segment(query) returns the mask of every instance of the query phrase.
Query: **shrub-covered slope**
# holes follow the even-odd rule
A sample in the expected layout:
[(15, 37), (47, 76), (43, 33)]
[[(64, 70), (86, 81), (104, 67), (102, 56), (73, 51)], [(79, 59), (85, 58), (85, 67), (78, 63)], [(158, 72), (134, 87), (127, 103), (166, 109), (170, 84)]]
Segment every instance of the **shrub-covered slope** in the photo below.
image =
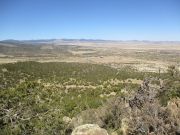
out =
[[(103, 65), (72, 63), (49, 63), (27, 62), (19, 62), (17, 63), (0, 65), (0, 134), (6, 135), (15, 134), (44, 134), (42, 135), (51, 134), (58, 134), (62, 135), (71, 133), (74, 125), (72, 123), (79, 115), (87, 117), (86, 122), (97, 123), (95, 118), (93, 122), (88, 120), (90, 116), (100, 108), (109, 104), (108, 102), (117, 98), (128, 99), (137, 91), (143, 78), (148, 76), (153, 78), (151, 85), (160, 91), (157, 99), (160, 104), (166, 106), (167, 102), (172, 98), (179, 97), (179, 80), (178, 73), (175, 68), (171, 67), (168, 74), (145, 73), (141, 73), (129, 68), (114, 69)], [(100, 111), (99, 115), (102, 115), (100, 126), (107, 129), (108, 131), (117, 130), (120, 126), (122, 124), (121, 117), (105, 114), (106, 111)], [(113, 109), (112, 103), (107, 110), (108, 111)]]

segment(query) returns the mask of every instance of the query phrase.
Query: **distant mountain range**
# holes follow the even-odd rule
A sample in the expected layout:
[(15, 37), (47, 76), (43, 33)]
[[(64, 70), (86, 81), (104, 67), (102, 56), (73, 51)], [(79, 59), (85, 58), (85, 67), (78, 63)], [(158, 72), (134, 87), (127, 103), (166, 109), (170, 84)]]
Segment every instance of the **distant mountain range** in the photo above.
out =
[(154, 44), (165, 44), (169, 43), (174, 44), (180, 44), (180, 41), (156, 41), (140, 40), (109, 40), (93, 39), (46, 39), (30, 40), (21, 40), (7, 39), (9, 40), (4, 40), (0, 41), (0, 44), (4, 44), (19, 45), (41, 45), (45, 44), (45, 45), (49, 44), (54, 45), (52, 44), (57, 45), (63, 45), (70, 44), (74, 45), (72, 44), (85, 43), (132, 43), (130, 44), (135, 43), (137, 44), (138, 43), (143, 44), (141, 43)]

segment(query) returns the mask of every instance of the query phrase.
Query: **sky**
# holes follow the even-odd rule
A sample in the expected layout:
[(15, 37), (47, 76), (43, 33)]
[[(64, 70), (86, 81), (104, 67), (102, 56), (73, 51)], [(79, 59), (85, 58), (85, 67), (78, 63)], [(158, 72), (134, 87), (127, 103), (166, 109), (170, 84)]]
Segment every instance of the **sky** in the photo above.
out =
[(0, 40), (11, 39), (21, 40), (40, 39), (52, 39), (56, 38), (59, 39), (63, 38), (72, 39), (94, 39), (117, 40), (142, 40), (165, 41), (180, 41), (180, 0), (0, 0)]

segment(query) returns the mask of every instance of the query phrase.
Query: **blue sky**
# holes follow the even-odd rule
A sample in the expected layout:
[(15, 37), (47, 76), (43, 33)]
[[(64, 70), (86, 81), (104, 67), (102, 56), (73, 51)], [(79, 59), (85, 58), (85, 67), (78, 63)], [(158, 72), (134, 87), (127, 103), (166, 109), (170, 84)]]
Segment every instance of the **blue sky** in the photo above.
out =
[(9, 39), (35, 39), (68, 38), (79, 39), (83, 38), (88, 39), (101, 39), (124, 40), (173, 40), (180, 41), (180, 0), (0, 0), (0, 40)]

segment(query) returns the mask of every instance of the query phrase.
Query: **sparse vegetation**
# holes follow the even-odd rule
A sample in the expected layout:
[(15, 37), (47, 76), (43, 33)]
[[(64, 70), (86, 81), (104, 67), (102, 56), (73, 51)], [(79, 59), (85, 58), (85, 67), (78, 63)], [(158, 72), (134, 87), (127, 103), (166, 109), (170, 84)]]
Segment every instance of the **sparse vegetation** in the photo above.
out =
[[(107, 66), (92, 64), (68, 63), (56, 63), (54, 62), (48, 63), (31, 62), (22, 62), (0, 65), (0, 133), (6, 135), (15, 134), (66, 134), (70, 133), (69, 124), (62, 118), (67, 117), (71, 119), (77, 116), (86, 110), (97, 109), (109, 103), (109, 99), (118, 98), (116, 97), (126, 98), (136, 91), (137, 91), (140, 86), (137, 80), (142, 80), (148, 76), (157, 79), (152, 84), (160, 85), (158, 79), (164, 80), (163, 90), (159, 97), (162, 104), (167, 104), (168, 101), (173, 98), (180, 97), (179, 90), (179, 71), (174, 68), (170, 68), (167, 73), (157, 73), (139, 72), (131, 68), (125, 67), (126, 68), (115, 69)], [(113, 115), (117, 110), (112, 110), (111, 113), (107, 113), (101, 116), (105, 123), (106, 124), (102, 126), (109, 131), (117, 130), (122, 122), (118, 121), (120, 117)], [(110, 104), (106, 109), (111, 110), (114, 104)], [(136, 82), (132, 80), (136, 78)]]
[[(125, 79), (131, 77), (126, 73), (120, 74), (128, 71), (122, 70), (118, 71), (109, 67), (98, 65), (89, 64), (69, 63), (48, 63), (26, 62), (18, 62), (20, 63), (0, 65), (1, 87), (0, 95), (1, 99), (1, 123), (0, 121), (1, 129), (1, 133), (6, 134), (59, 134), (59, 133), (63, 134), (65, 129), (65, 125), (62, 120), (63, 116), (73, 117), (82, 111), (87, 109), (96, 108), (102, 105), (106, 100), (110, 96), (117, 96), (115, 95), (110, 95), (111, 92), (115, 92), (119, 95), (121, 95), (121, 88), (125, 87), (125, 83), (119, 83), (115, 85), (108, 81), (111, 79)], [(138, 84), (132, 84), (128, 86), (133, 88), (138, 87)], [(99, 97), (102, 93), (103, 97)]]

